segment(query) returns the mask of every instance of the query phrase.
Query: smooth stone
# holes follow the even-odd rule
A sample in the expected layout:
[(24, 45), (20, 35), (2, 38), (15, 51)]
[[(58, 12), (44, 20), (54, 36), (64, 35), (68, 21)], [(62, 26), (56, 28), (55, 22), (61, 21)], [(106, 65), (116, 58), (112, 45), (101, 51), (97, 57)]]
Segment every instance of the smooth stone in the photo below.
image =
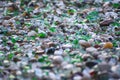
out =
[(112, 42), (106, 42), (103, 46), (103, 48), (106, 48), (104, 49), (109, 48), (109, 49), (113, 48), (113, 46)]
[(110, 4), (110, 2), (105, 2), (103, 5), (103, 7), (108, 7)]
[(111, 70), (115, 73), (118, 74), (119, 74), (120, 77), (120, 65), (118, 64), (119, 65), (112, 66)]
[(53, 47), (49, 48), (46, 49), (46, 54), (51, 55), (53, 55), (55, 51), (55, 48)]
[(117, 59), (115, 58), (110, 58), (109, 62), (108, 63), (112, 66), (116, 65), (117, 63)]
[(92, 53), (93, 52), (97, 52), (97, 49), (93, 47), (88, 47), (90, 48), (86, 48), (86, 51)]
[(85, 63), (87, 67), (91, 68), (98, 64), (96, 61), (88, 61)]
[(18, 75), (18, 76), (22, 75), (22, 72), (18, 70), (17, 72), (16, 70), (16, 75)]
[(72, 51), (71, 50), (70, 55), (75, 55), (80, 53), (80, 51), (76, 51), (78, 50), (74, 51)]
[(50, 80), (56, 80), (56, 76), (53, 72), (49, 72), (49, 76)]
[(114, 21), (111, 19), (107, 20), (105, 20), (100, 22), (100, 26), (108, 26)]
[(82, 57), (83, 61), (88, 61), (94, 58), (89, 54), (83, 54)]
[(101, 36), (100, 34), (100, 39), (104, 41), (112, 41), (113, 39), (114, 38), (110, 35), (106, 34), (102, 34)]
[(63, 61), (64, 60), (62, 56), (53, 56), (53, 63), (56, 64), (61, 64)]
[(5, 66), (9, 66), (10, 65), (10, 61), (8, 60), (4, 60), (3, 63)]
[(94, 0), (82, 0), (86, 3), (94, 3)]
[(35, 58), (30, 58), (29, 62), (33, 63), (38, 61), (37, 60), (36, 58)]
[(104, 62), (99, 64), (98, 65), (98, 70), (102, 72), (105, 71), (110, 71), (111, 67), (108, 63)]
[(104, 71), (102, 72), (98, 72), (98, 74), (97, 78), (100, 80), (109, 80), (110, 77), (108, 72)]
[(89, 38), (88, 43), (91, 44), (95, 43), (94, 40), (95, 39), (90, 39)]
[(120, 79), (120, 74), (119, 74), (115, 72), (111, 72), (113, 73), (109, 73), (109, 74), (112, 78), (116, 80), (116, 79)]
[(99, 3), (99, 4), (103, 2), (103, 0), (95, 0), (95, 3)]
[(66, 70), (73, 69), (74, 66), (71, 64), (66, 64), (68, 65), (64, 65), (63, 68), (64, 69), (68, 69)]
[(35, 36), (37, 33), (34, 31), (30, 31), (30, 33), (29, 31), (27, 35), (30, 36)]
[(37, 49), (36, 54), (42, 55), (40, 54), (44, 54), (44, 50), (38, 50)]
[(63, 54), (63, 50), (61, 48), (60, 50), (56, 50), (54, 53), (54, 55), (62, 55)]
[(62, 45), (62, 48), (72, 48), (72, 45), (70, 44), (66, 44)]
[(13, 60), (15, 62), (21, 61), (21, 59), (17, 57), (14, 57)]
[(79, 75), (75, 75), (73, 78), (73, 80), (82, 80), (82, 76)]
[(112, 0), (112, 3), (119, 3), (120, 1), (120, 0)]
[(88, 42), (84, 40), (79, 40), (79, 44), (84, 48), (87, 48), (91, 46), (92, 45)]
[(118, 14), (114, 12), (106, 12), (105, 15), (106, 18), (111, 18), (109, 17), (117, 18), (118, 16)]
[(90, 78), (91, 77), (89, 73), (90, 71), (90, 69), (89, 68), (85, 68), (82, 72), (84, 77), (86, 77)]
[(45, 43), (49, 46), (47, 47), (54, 47), (55, 45), (55, 43), (53, 42), (52, 42)]
[(35, 70), (35, 75), (39, 78), (41, 78), (43, 74), (41, 73), (43, 73), (41, 69), (37, 68)]

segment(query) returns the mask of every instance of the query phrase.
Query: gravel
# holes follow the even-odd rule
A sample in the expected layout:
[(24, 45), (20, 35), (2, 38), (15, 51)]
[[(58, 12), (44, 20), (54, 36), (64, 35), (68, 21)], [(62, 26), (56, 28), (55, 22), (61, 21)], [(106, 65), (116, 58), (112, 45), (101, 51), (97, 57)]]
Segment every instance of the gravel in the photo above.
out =
[(120, 27), (119, 12), (120, 4), (119, 6), (120, 0), (40, 0), (42, 1), (36, 0), (1, 0), (0, 3), (0, 61), (0, 80), (119, 80), (120, 78)]

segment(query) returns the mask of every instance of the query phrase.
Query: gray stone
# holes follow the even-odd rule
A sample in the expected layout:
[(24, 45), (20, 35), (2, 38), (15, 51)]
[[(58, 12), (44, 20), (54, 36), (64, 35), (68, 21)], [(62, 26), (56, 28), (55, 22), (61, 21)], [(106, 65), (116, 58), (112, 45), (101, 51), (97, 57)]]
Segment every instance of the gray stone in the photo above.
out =
[(54, 55), (62, 55), (63, 54), (63, 50), (61, 48), (60, 50), (56, 50), (54, 53)]
[(72, 48), (72, 45), (70, 44), (65, 44), (61, 46), (64, 48)]
[(110, 71), (111, 67), (108, 63), (104, 62), (99, 64), (98, 65), (98, 70), (102, 72), (105, 71)]
[(79, 44), (84, 48), (87, 48), (91, 46), (92, 45), (88, 42), (84, 40), (79, 40)]
[(61, 64), (63, 61), (63, 57), (61, 56), (53, 56), (53, 63), (56, 64)]
[(86, 48), (86, 51), (92, 53), (93, 52), (97, 52), (97, 49), (93, 47), (90, 47)]
[(27, 35), (30, 36), (35, 36), (37, 33), (34, 31), (30, 31), (30, 33), (29, 31)]

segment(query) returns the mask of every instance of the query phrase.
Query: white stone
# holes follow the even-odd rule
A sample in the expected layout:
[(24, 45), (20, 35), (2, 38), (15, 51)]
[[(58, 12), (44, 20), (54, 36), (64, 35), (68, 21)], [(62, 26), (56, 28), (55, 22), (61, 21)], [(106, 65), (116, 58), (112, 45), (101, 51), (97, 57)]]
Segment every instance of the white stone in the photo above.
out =
[(118, 14), (114, 12), (106, 12), (105, 15), (106, 18), (108, 18), (112, 17), (117, 18), (118, 16)]
[(63, 54), (63, 50), (62, 49), (60, 50), (56, 50), (54, 53), (54, 55), (62, 55)]
[(70, 44), (65, 44), (61, 47), (66, 48), (72, 48), (72, 45)]
[(49, 72), (49, 76), (51, 80), (56, 80), (56, 76), (53, 72)]
[(97, 50), (97, 49), (93, 47), (90, 47), (85, 49), (87, 50), (85, 51), (90, 52), (96, 52)]
[(42, 70), (37, 68), (35, 70), (35, 75), (40, 78), (41, 76), (42, 78)]
[(116, 73), (120, 75), (120, 65), (115, 65), (117, 66), (112, 66), (111, 70)]
[(89, 77), (91, 77), (89, 73), (90, 71), (90, 69), (89, 68), (85, 68), (82, 73), (83, 73), (83, 76), (91, 78)]
[(74, 76), (73, 80), (82, 80), (82, 77), (78, 75)]
[(21, 71), (17, 71), (16, 74), (17, 75), (22, 75), (22, 72)]
[(61, 56), (54, 56), (53, 58), (53, 62), (56, 64), (61, 64), (63, 61), (63, 57)]
[(72, 69), (73, 69), (73, 65), (71, 64), (67, 64), (66, 66), (65, 64), (63, 68), (65, 69), (69, 69), (67, 70)]
[(34, 31), (30, 31), (29, 33), (28, 31), (28, 36), (35, 36), (37, 33)]

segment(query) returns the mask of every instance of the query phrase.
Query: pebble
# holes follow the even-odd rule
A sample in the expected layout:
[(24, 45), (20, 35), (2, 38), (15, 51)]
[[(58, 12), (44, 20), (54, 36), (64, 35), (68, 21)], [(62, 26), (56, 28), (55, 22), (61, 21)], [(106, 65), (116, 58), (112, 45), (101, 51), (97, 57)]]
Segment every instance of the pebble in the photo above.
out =
[(97, 52), (97, 49), (93, 47), (90, 47), (86, 48), (86, 51), (92, 53), (93, 52)]
[(36, 36), (37, 33), (34, 31), (30, 31), (30, 33), (29, 31), (27, 35), (31, 37), (32, 36)]
[(73, 77), (73, 80), (82, 80), (82, 76), (78, 75), (77, 75)]
[(106, 18), (111, 18), (111, 17), (115, 19), (116, 18), (118, 17), (118, 14), (114, 12), (106, 12), (105, 15)]
[(111, 66), (107, 63), (103, 62), (103, 63), (98, 64), (98, 70), (102, 72), (105, 71), (109, 72), (111, 68)]
[(89, 68), (85, 68), (82, 73), (83, 73), (83, 76), (86, 77), (90, 78), (91, 77), (89, 73), (90, 71), (90, 69)]
[(79, 40), (79, 44), (84, 48), (87, 48), (91, 46), (92, 45), (88, 42), (84, 40)]
[(17, 72), (16, 70), (16, 75), (18, 75), (18, 76), (22, 75), (22, 72), (18, 70)]
[(55, 43), (53, 42), (49, 42), (47, 43), (48, 47), (54, 47), (55, 45)]
[(43, 73), (41, 69), (37, 68), (35, 70), (35, 75), (39, 78), (43, 77), (42, 76), (42, 72)]
[(93, 57), (89, 54), (83, 54), (82, 57), (83, 61), (87, 61), (93, 59)]
[(4, 66), (9, 66), (10, 64), (9, 60), (4, 60), (3, 62)]
[(113, 65), (111, 69), (114, 73), (119, 74), (120, 77), (120, 65), (114, 65), (114, 67)]
[(91, 68), (98, 64), (96, 61), (88, 61), (85, 63), (87, 67)]
[(65, 69), (69, 70), (74, 68), (75, 67), (71, 64), (66, 64), (68, 65), (64, 65), (63, 68), (64, 69)]
[(86, 3), (93, 3), (95, 1), (93, 0), (82, 0)]
[(53, 47), (46, 49), (46, 54), (51, 55), (53, 55), (55, 51), (55, 48)]
[(53, 59), (53, 63), (56, 64), (61, 64), (63, 61), (63, 57), (61, 56), (54, 56)]
[(108, 72), (104, 71), (105, 72), (99, 72), (98, 75), (98, 79), (101, 80), (109, 80), (110, 77), (109, 76)]
[(54, 55), (62, 55), (63, 54), (63, 50), (61, 48), (60, 50), (56, 50), (54, 53)]
[(100, 22), (100, 26), (108, 26), (114, 21), (110, 19), (111, 20), (105, 20)]
[(63, 49), (68, 48), (72, 48), (72, 45), (70, 44), (65, 44), (61, 46), (63, 47), (61, 48), (65, 48)]
[(49, 72), (49, 76), (50, 80), (56, 80), (56, 76), (53, 72)]
[(113, 48), (113, 46), (112, 42), (106, 42), (103, 46), (103, 48), (106, 48), (104, 49), (109, 48), (109, 49)]
[(37, 49), (36, 54), (42, 55), (40, 54), (44, 54), (44, 50), (38, 50)]

